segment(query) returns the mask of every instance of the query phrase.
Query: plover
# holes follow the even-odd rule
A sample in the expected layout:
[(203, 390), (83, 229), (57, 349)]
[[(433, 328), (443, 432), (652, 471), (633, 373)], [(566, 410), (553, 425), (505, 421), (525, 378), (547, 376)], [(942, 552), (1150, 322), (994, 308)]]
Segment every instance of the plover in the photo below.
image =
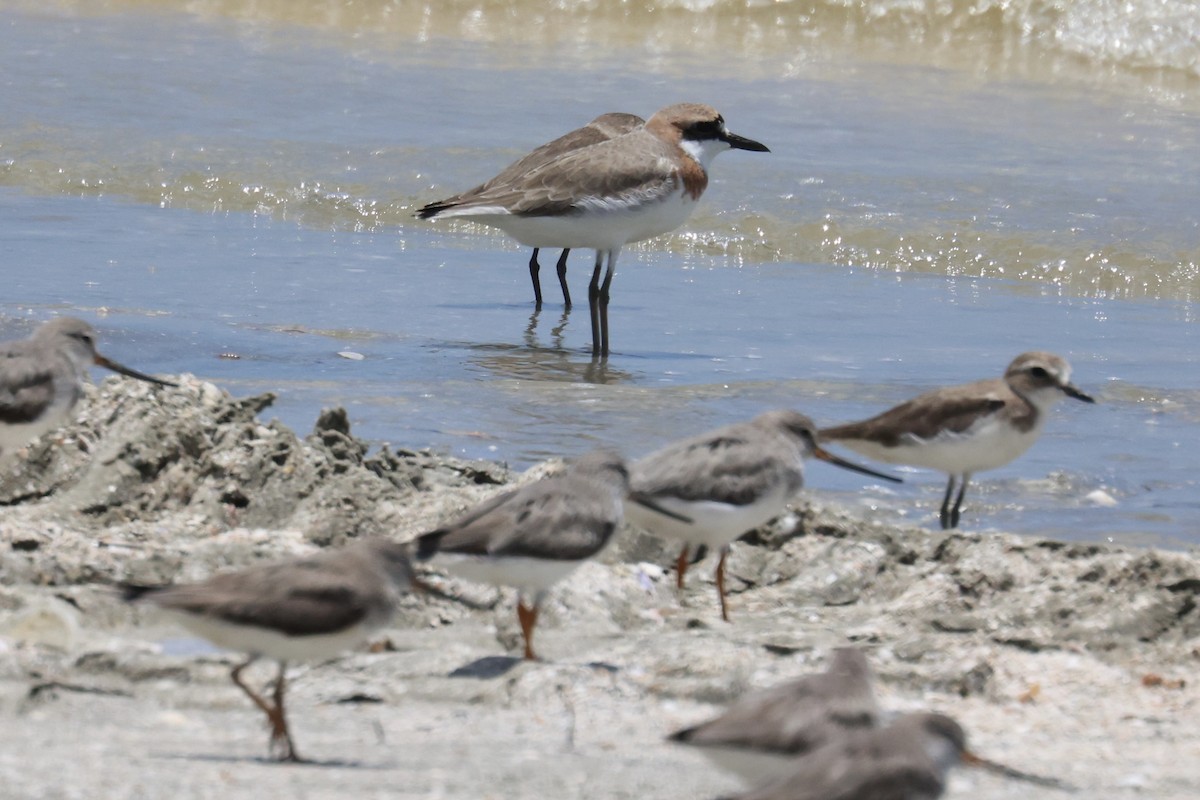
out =
[[(384, 540), (366, 540), (332, 551), (218, 575), (199, 583), (153, 587), (123, 584), (125, 599), (157, 605), (189, 630), (223, 648), (247, 653), (250, 657), (232, 670), (231, 679), (269, 719), (271, 753), (283, 761), (302, 761), (293, 742), (284, 711), (285, 674), (288, 662), (328, 658), (361, 644), (391, 619), (403, 592), (415, 584), (406, 545)], [(279, 667), (271, 701), (251, 689), (241, 678), (243, 670), (261, 657), (276, 659)]]
[(851, 732), (797, 759), (789, 775), (765, 783), (758, 788), (737, 796), (736, 800), (933, 800), (944, 794), (948, 770), (961, 763), (972, 763), (976, 758), (967, 750), (965, 733), (957, 721), (940, 714), (918, 713), (903, 715), (886, 727)]
[(550, 587), (603, 549), (623, 522), (623, 499), (629, 491), (628, 472), (620, 456), (607, 450), (596, 450), (570, 463), (564, 471), (499, 495), (475, 507), (454, 523), (423, 535), (416, 540), (416, 557), (467, 580), (518, 588), (518, 618), (523, 635), (525, 660), (537, 659), (532, 643), (540, 606)]
[[(723, 571), (731, 542), (782, 513), (789, 499), (803, 486), (803, 459), (814, 457), (857, 472), (892, 481), (900, 480), (841, 459), (818, 446), (815, 426), (807, 416), (791, 410), (775, 410), (748, 421), (727, 426), (673, 443), (631, 464), (632, 496), (625, 510), (630, 521), (653, 534), (684, 542), (677, 564), (677, 585), (682, 588), (693, 547), (716, 548), (721, 552), (715, 575), (723, 620), (729, 620)], [(638, 500), (644, 497), (690, 522), (666, 516)]]
[[(597, 253), (589, 294), (594, 356), (609, 355), (607, 311), (611, 284), (619, 251), (624, 245), (669, 232), (685, 222), (708, 185), (708, 165), (716, 154), (729, 149), (768, 152), (766, 145), (729, 132), (717, 110), (703, 104), (683, 103), (662, 108), (642, 126), (605, 141), (568, 151), (547, 162), (502, 181), (489, 181), (490, 189), (464, 200), (459, 196), (425, 205), (416, 214), (423, 219), (466, 217), (501, 229), (527, 247), (594, 248)], [(600, 270), (607, 258), (604, 281), (600, 283)]]
[(992, 379), (930, 391), (865, 421), (820, 430), (821, 441), (839, 443), (862, 455), (889, 463), (910, 465), (940, 470), (949, 476), (939, 517), (942, 529), (957, 528), (964, 494), (973, 473), (1006, 465), (1025, 452), (1039, 438), (1049, 409), (1065, 396), (1092, 404), (1096, 401), (1070, 383), (1071, 367), (1065, 359), (1052, 353), (1036, 351), (1020, 354), (1009, 364), (1002, 379)]
[[(584, 126), (569, 132), (539, 147), (512, 164), (486, 183), (452, 198), (440, 202), (444, 204), (462, 204), (471, 202), (473, 198), (485, 195), (498, 185), (503, 185), (519, 179), (530, 171), (557, 158), (568, 151), (580, 149), (621, 135), (645, 124), (645, 120), (636, 115), (618, 112), (610, 112), (597, 117)], [(570, 252), (569, 248), (563, 250), (557, 262), (557, 272), (565, 307), (570, 308), (572, 304), (566, 278), (567, 259)], [(529, 263), (529, 269), (535, 295), (536, 308), (540, 308), (543, 301), (539, 277), (540, 267), (538, 260), (539, 248), (534, 247)]]
[(0, 343), (0, 455), (23, 446), (39, 436), (64, 424), (83, 394), (83, 383), (88, 377), (88, 366), (95, 364), (127, 376), (164, 386), (172, 386), (176, 384), (135, 371), (103, 356), (96, 349), (96, 334), (90, 323), (74, 318), (62, 317), (44, 323), (27, 339)]
[(702, 724), (677, 731), (669, 739), (698, 749), (719, 766), (737, 774), (753, 785), (784, 777), (796, 768), (796, 757), (812, 751), (852, 731), (878, 727), (882, 713), (874, 694), (873, 673), (863, 651), (853, 648), (840, 648), (836, 650), (826, 671), (748, 694), (734, 702), (724, 713)]

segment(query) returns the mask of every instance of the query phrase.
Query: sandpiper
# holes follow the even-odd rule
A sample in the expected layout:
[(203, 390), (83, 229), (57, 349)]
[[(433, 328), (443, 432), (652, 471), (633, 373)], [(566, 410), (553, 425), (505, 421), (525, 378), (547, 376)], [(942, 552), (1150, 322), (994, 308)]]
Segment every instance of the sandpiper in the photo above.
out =
[(570, 463), (565, 471), (499, 495), (475, 507), (454, 523), (418, 537), (416, 556), (467, 580), (518, 588), (518, 618), (523, 634), (525, 660), (537, 659), (531, 643), (540, 607), (550, 587), (604, 548), (623, 521), (623, 500), (629, 491), (629, 474), (621, 457), (609, 450), (596, 450)]
[(39, 436), (64, 424), (83, 394), (83, 384), (88, 376), (88, 366), (95, 364), (127, 376), (164, 386), (177, 385), (136, 371), (100, 355), (96, 348), (96, 334), (91, 325), (77, 318), (63, 317), (44, 323), (27, 339), (0, 343), (0, 455), (23, 446)]
[(917, 713), (900, 716), (888, 727), (851, 732), (796, 760), (792, 771), (784, 777), (769, 781), (753, 790), (738, 796), (736, 800), (932, 800), (944, 794), (948, 770), (961, 763), (972, 763), (976, 757), (967, 750), (965, 733), (957, 722), (942, 714)]
[[(231, 679), (267, 717), (270, 728), (270, 751), (280, 760), (302, 762), (293, 742), (284, 711), (285, 672), (289, 661), (323, 659), (357, 646), (391, 619), (402, 593), (415, 584), (406, 545), (375, 538), (332, 551), (218, 575), (199, 583), (152, 587), (124, 584), (122, 588), (127, 601), (151, 603), (165, 610), (183, 626), (223, 648), (247, 653), (250, 657), (232, 670)], [(279, 667), (271, 702), (243, 682), (242, 671), (262, 656), (277, 660)]]
[(970, 478), (977, 472), (1004, 466), (1025, 452), (1039, 438), (1049, 409), (1065, 396), (1092, 404), (1095, 400), (1070, 383), (1071, 367), (1064, 358), (1048, 352), (1033, 351), (1020, 354), (1009, 364), (1002, 379), (992, 379), (930, 391), (867, 420), (820, 430), (821, 440), (841, 444), (860, 454), (889, 463), (904, 464), (940, 470), (949, 476), (939, 517), (942, 529), (957, 528), (963, 499)]
[[(630, 521), (653, 534), (684, 542), (677, 564), (677, 586), (682, 588), (693, 548), (718, 548), (721, 556), (716, 569), (716, 582), (723, 620), (729, 620), (723, 571), (731, 542), (782, 513), (789, 499), (803, 486), (803, 459), (814, 457), (857, 472), (892, 481), (900, 480), (841, 459), (819, 447), (815, 426), (807, 416), (791, 410), (769, 411), (747, 422), (730, 425), (671, 444), (635, 462), (631, 468), (631, 485), (634, 493), (625, 510)], [(638, 498), (648, 498), (678, 516), (669, 517), (641, 502)]]
[[(489, 181), (473, 189), (441, 202), (445, 204), (463, 204), (488, 193), (497, 185), (503, 185), (519, 179), (532, 170), (555, 159), (568, 151), (575, 150), (619, 136), (645, 124), (645, 120), (636, 115), (618, 112), (610, 112), (597, 117), (587, 124), (537, 148), (509, 166)], [(567, 259), (570, 252), (569, 248), (563, 250), (557, 262), (557, 272), (565, 307), (569, 309), (572, 305), (566, 278)], [(539, 248), (535, 247), (529, 262), (530, 274), (535, 295), (536, 309), (542, 306), (542, 296), (539, 276), (540, 266), (538, 259)]]
[(697, 748), (719, 766), (735, 773), (754, 785), (783, 777), (796, 768), (796, 757), (814, 750), (852, 731), (878, 727), (882, 713), (874, 694), (872, 670), (863, 652), (855, 648), (837, 648), (825, 672), (805, 676), (783, 684), (748, 694), (736, 701), (722, 714), (704, 723), (678, 731), (670, 736), (670, 740)]
[[(421, 219), (464, 217), (497, 227), (529, 247), (595, 248), (597, 255), (589, 292), (594, 357), (609, 355), (607, 311), (611, 284), (619, 251), (624, 245), (668, 232), (685, 223), (708, 184), (708, 165), (716, 154), (728, 149), (768, 152), (766, 145), (729, 132), (717, 110), (703, 104), (683, 103), (662, 108), (645, 123), (622, 135), (561, 153), (551, 160), (503, 181), (488, 181), (488, 191), (431, 203), (416, 212)], [(603, 283), (598, 279), (606, 257), (608, 262)]]

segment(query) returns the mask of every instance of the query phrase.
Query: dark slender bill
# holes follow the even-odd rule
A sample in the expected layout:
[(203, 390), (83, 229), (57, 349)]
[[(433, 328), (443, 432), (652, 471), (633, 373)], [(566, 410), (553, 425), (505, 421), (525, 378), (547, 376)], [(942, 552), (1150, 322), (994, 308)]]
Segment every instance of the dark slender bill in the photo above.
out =
[(94, 364), (124, 375), (144, 381), (164, 386), (173, 387), (177, 387), (176, 383), (160, 379), (137, 371), (127, 367), (98, 354), (94, 358)]
[(903, 482), (902, 478), (873, 470), (846, 460), (832, 454), (820, 447), (815, 447), (813, 451), (813, 456), (817, 458), (848, 470), (853, 471), (897, 483)]
[(1078, 791), (1078, 787), (1060, 779), (1028, 773), (1006, 765), (983, 758), (973, 753), (964, 753), (963, 763), (968, 766), (979, 768), (1003, 777), (1071, 793)]
[(684, 515), (666, 508), (657, 503), (654, 499), (647, 495), (642, 493), (631, 493), (629, 499), (655, 512), (686, 524), (694, 524), (695, 520)]

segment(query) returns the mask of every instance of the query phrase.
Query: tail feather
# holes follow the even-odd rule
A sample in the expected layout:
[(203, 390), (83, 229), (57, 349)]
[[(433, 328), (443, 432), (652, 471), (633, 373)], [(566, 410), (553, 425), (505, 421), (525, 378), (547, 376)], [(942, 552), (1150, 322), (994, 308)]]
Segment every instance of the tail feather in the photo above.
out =
[(690, 742), (691, 738), (698, 729), (699, 725), (682, 729), (671, 734), (667, 737), (667, 740), (682, 743), (686, 743)]
[(448, 531), (444, 529), (440, 529), (422, 535), (416, 539), (416, 558), (420, 561), (426, 561), (433, 557), (439, 551), (441, 541)]
[(449, 201), (438, 201), (425, 205), (416, 212), (416, 216), (421, 219), (429, 219), (434, 217), (441, 212), (454, 207), (456, 203)]
[(122, 599), (127, 602), (136, 602), (145, 596), (156, 592), (164, 588), (160, 586), (151, 586), (127, 583), (119, 583), (118, 587), (122, 595)]

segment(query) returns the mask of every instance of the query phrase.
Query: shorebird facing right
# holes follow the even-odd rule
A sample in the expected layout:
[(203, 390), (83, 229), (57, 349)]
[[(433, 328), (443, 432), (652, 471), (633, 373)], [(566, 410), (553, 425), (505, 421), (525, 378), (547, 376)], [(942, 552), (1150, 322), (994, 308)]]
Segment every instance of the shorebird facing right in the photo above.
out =
[(712, 547), (721, 551), (715, 577), (723, 620), (729, 620), (724, 581), (725, 563), (732, 541), (781, 514), (792, 496), (804, 485), (804, 459), (814, 457), (853, 471), (895, 482), (899, 479), (838, 458), (818, 446), (815, 426), (807, 416), (791, 410), (776, 410), (671, 444), (635, 462), (631, 469), (632, 500), (625, 506), (628, 520), (655, 535), (684, 542), (677, 563), (677, 586), (682, 589), (692, 549)]
[[(487, 182), (487, 191), (469, 193), (430, 203), (418, 210), (417, 216), (424, 219), (466, 217), (498, 228), (529, 247), (591, 248), (598, 252), (589, 291), (593, 357), (609, 355), (608, 318), (609, 291), (620, 249), (627, 243), (641, 241), (673, 230), (685, 222), (708, 185), (708, 166), (715, 155), (729, 149), (768, 152), (766, 145), (729, 132), (721, 115), (709, 105), (682, 103), (662, 108), (643, 125), (614, 138), (568, 151), (519, 175)], [(604, 281), (600, 284), (600, 271), (606, 257), (608, 261)]]
[[(126, 584), (121, 587), (127, 602), (147, 602), (163, 609), (183, 626), (223, 648), (247, 653), (250, 657), (232, 670), (231, 679), (269, 719), (271, 752), (281, 761), (302, 762), (290, 734), (284, 709), (285, 674), (288, 661), (323, 659), (364, 643), (371, 634), (389, 622), (404, 592), (417, 585), (409, 560), (409, 545), (373, 538), (323, 553), (217, 575), (200, 583), (154, 587)], [(271, 703), (252, 689), (241, 678), (241, 672), (263, 656), (278, 660), (279, 668)]]
[(64, 424), (83, 395), (83, 385), (88, 376), (88, 367), (94, 364), (133, 378), (163, 386), (176, 386), (176, 384), (135, 371), (101, 355), (96, 348), (96, 332), (88, 322), (70, 317), (59, 317), (43, 324), (27, 339), (0, 343), (0, 455), (23, 446), (39, 436)]
[[(537, 167), (550, 162), (567, 152), (580, 149), (619, 136), (645, 124), (645, 120), (636, 115), (618, 112), (610, 112), (599, 116), (583, 126), (540, 146), (509, 166), (489, 181), (473, 189), (441, 202), (462, 204), (485, 195), (495, 187), (517, 180)], [(540, 267), (538, 260), (539, 248), (535, 247), (529, 262), (529, 269), (535, 295), (535, 307), (540, 309), (543, 301), (539, 277)], [(562, 250), (556, 269), (566, 308), (570, 309), (572, 304), (566, 278), (567, 260), (570, 248)]]
[(1031, 350), (1016, 357), (1007, 368), (1002, 379), (992, 379), (930, 391), (865, 421), (820, 430), (821, 441), (839, 443), (862, 455), (885, 462), (931, 468), (947, 473), (949, 478), (939, 516), (942, 529), (957, 528), (964, 495), (972, 474), (1008, 464), (1027, 450), (1040, 436), (1048, 410), (1065, 396), (1093, 404), (1095, 400), (1070, 383), (1071, 367), (1065, 359), (1052, 353)]
[(855, 648), (842, 647), (834, 650), (832, 660), (825, 672), (810, 675), (742, 696), (722, 714), (704, 723), (678, 731), (667, 738), (672, 741), (698, 749), (719, 766), (735, 773), (748, 782), (756, 785), (786, 776), (796, 768), (797, 758), (853, 731), (870, 729), (879, 726), (882, 713), (875, 696), (872, 670), (863, 652)]
[(959, 764), (974, 764), (980, 760), (966, 749), (966, 734), (957, 722), (941, 714), (915, 713), (901, 716), (887, 727), (851, 732), (796, 760), (789, 774), (729, 800), (934, 800), (944, 795), (948, 770)]

